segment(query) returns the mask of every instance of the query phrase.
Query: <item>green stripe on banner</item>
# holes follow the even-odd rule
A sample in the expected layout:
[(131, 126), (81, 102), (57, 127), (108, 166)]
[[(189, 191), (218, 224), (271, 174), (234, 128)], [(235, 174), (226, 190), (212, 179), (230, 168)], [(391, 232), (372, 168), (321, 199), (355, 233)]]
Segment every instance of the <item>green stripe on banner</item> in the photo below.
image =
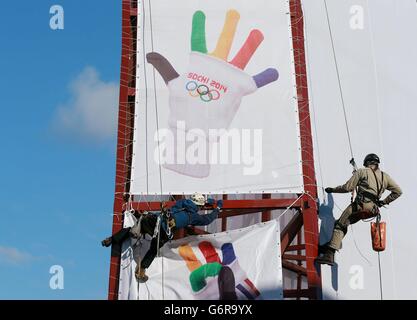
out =
[(206, 54), (207, 52), (206, 42), (205, 25), (205, 18), (206, 20), (205, 14), (201, 11), (196, 11), (193, 17), (192, 28), (191, 45), (192, 51), (195, 51), (200, 52)]
[(196, 292), (200, 291), (202, 289), (206, 286), (206, 278), (209, 277), (213, 277), (217, 276), (220, 272), (222, 265), (217, 262), (213, 262), (215, 263), (210, 263), (203, 265), (195, 270), (190, 274), (190, 283), (193, 291)]

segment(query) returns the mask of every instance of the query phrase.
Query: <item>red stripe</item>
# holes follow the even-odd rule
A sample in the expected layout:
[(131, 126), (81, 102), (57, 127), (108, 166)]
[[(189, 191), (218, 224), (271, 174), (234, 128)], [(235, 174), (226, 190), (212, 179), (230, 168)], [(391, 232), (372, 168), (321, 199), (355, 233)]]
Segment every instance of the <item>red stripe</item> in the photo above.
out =
[(255, 294), (257, 296), (261, 295), (260, 294), (260, 293), (255, 286), (249, 279), (245, 279), (244, 281), (252, 290)]
[(263, 34), (258, 30), (252, 30), (250, 34), (242, 47), (239, 51), (238, 53), (230, 63), (235, 66), (243, 70), (249, 62), (251, 58), (259, 46), (262, 42), (264, 38)]
[(199, 243), (199, 248), (203, 254), (205, 258), (207, 263), (209, 263), (216, 262), (221, 263), (220, 259), (215, 249), (211, 243), (207, 241), (204, 241)]

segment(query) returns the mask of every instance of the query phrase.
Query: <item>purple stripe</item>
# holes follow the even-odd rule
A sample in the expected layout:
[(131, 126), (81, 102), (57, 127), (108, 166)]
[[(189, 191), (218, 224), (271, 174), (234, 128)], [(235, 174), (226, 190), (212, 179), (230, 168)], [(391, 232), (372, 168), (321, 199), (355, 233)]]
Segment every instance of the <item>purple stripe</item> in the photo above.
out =
[(260, 88), (270, 83), (275, 81), (279, 78), (279, 74), (277, 70), (273, 68), (269, 68), (264, 71), (254, 76), (253, 77), (254, 80), (258, 88)]
[(248, 300), (254, 300), (254, 298), (248, 290), (240, 284), (235, 287), (240, 291), (246, 296)]

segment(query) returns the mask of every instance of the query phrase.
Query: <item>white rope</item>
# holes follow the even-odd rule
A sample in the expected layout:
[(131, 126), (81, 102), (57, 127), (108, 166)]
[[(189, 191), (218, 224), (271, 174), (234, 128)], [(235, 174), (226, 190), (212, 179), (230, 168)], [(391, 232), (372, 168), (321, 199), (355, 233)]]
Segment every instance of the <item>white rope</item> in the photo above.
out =
[(346, 129), (349, 145), (350, 150), (351, 158), (354, 159), (354, 155), (352, 145), (350, 132), (348, 123), (346, 110), (343, 93), (341, 82), (340, 74), (337, 60), (334, 42), (331, 26), (327, 4), (327, 0), (324, 0), (325, 9), (326, 13), (327, 21), (329, 32), (332, 47), (333, 55), (336, 71), (338, 81), (339, 89), (344, 116)]
[[(372, 54), (374, 71), (376, 96), (377, 114), (378, 131), (381, 133), (382, 129), (380, 113), (379, 86), (377, 67), (375, 55), (374, 34), (372, 24), (371, 13), (370, 7), (369, 0), (366, 1), (367, 5), (369, 25)], [(397, 296), (396, 280), (394, 259), (395, 255), (394, 253), (393, 238), (391, 226), (391, 220), (389, 215), (387, 215), (388, 224), (390, 227), (389, 234), (391, 246), (391, 263), (393, 272), (391, 272), (393, 282), (394, 300)], [(383, 145), (384, 144), (380, 143), (380, 151), (383, 158), (384, 156)], [(380, 256), (378, 251), (378, 261), (380, 265)], [(382, 299), (382, 280), (381, 283), (381, 301)], [(381, 279), (381, 269), (380, 271), (380, 277)]]
[[(305, 195), (310, 195), (307, 193), (303, 192), (298, 198), (294, 200), (294, 202), (289, 205), (284, 212), (283, 212), (279, 215), (277, 219), (279, 219), (286, 213), (290, 210), (291, 210), (295, 203)], [(311, 195), (310, 196), (311, 198)]]
[[(318, 133), (317, 126), (315, 107), (314, 99), (313, 92), (314, 94), (313, 86), (313, 82), (311, 78), (310, 70), (311, 70), (310, 64), (310, 60), (308, 59), (309, 53), (309, 46), (307, 26), (308, 25), (307, 16), (303, 16), (304, 22), (304, 34), (306, 53), (307, 72), (308, 82), (310, 88), (309, 93), (309, 105), (311, 105), (313, 113), (313, 124), (315, 132)], [(319, 142), (318, 135), (319, 134), (315, 134), (315, 138), (317, 149), (317, 155), (320, 174), (320, 180), (322, 185), (324, 185), (322, 165), (321, 162)], [(304, 5), (301, 0), (302, 11), (304, 14)], [(324, 188), (322, 188), (323, 198), (324, 201)]]
[[(328, 26), (331, 42), (333, 52), (333, 56), (338, 80), (339, 88), (344, 115), (346, 130), (348, 138), (349, 146), (352, 159), (354, 159), (354, 156), (349, 128), (344, 100), (340, 77), (334, 43), (331, 27), (328, 9), (326, 0), (324, 0), (326, 14)], [(373, 52), (374, 69), (376, 82), (377, 98), (378, 99), (378, 87), (376, 65), (375, 60), (375, 56), (374, 52), (375, 52), (373, 41), (372, 26), (370, 26), (371, 32), (371, 44)], [(380, 255), (378, 251), (378, 259), (380, 290), (381, 300), (383, 299), (382, 276)], [(355, 237), (354, 239), (355, 245), (361, 256), (369, 263), (369, 260), (364, 257), (362, 253), (359, 249), (356, 242)], [(369, 1), (367, 0), (368, 9), (368, 13), (370, 12)], [(378, 116), (379, 130), (381, 130), (380, 122)], [(377, 104), (379, 104), (379, 102), (377, 99)], [(370, 25), (372, 24), (370, 20)], [(351, 227), (351, 228), (353, 232), (353, 228)]]
[[(162, 200), (163, 192), (162, 172), (161, 159), (160, 145), (159, 132), (159, 120), (158, 105), (156, 87), (156, 83), (155, 68), (152, 68), (153, 72), (154, 97), (155, 104), (157, 133), (158, 147), (158, 160), (159, 174), (160, 180), (159, 178), (160, 186), (160, 200)], [(160, 243), (160, 235), (161, 227), (159, 226), (157, 250), (158, 250), (158, 254), (161, 258), (161, 275), (162, 279), (161, 283), (162, 289), (162, 299), (163, 301), (165, 296), (164, 289), (164, 277), (163, 258), (160, 254), (159, 241)], [(154, 52), (153, 24), (152, 19), (152, 11), (151, 0), (148, 0), (149, 11), (150, 25), (151, 44), (152, 52)]]
[[(134, 245), (134, 248), (138, 243), (142, 244), (140, 243), (141, 233), (141, 228), (142, 216), (141, 214), (137, 223), (138, 223), (138, 231), (139, 236), (138, 239)], [(137, 300), (141, 300), (138, 298), (140, 297), (139, 292), (140, 294), (140, 282), (137, 278)], [(138, 259), (137, 264), (138, 268), (139, 266), (139, 270), (140, 272), (141, 264), (141, 255), (140, 253)], [(141, 251), (140, 249), (139, 251)]]
[[(145, 137), (146, 169), (146, 185), (147, 191), (149, 194), (149, 172), (148, 149), (148, 89), (147, 91), (148, 86), (147, 81), (146, 63), (146, 59), (145, 36), (146, 14), (144, 2), (143, 0), (142, 5), (142, 39), (143, 61), (144, 69), (143, 71), (144, 75), (145, 97)], [(138, 79), (139, 75), (137, 75), (137, 81), (140, 80)]]
[[(158, 145), (158, 153), (159, 161), (158, 161), (160, 181), (160, 189), (161, 197), (163, 192), (162, 175), (161, 156), (160, 149), (159, 128), (159, 122), (158, 105), (156, 87), (156, 81), (155, 68), (152, 68), (153, 72), (153, 77), (154, 95), (155, 107), (156, 115), (155, 113), (156, 121), (156, 129)], [(153, 53), (154, 51), (154, 43), (153, 32), (152, 11), (151, 0), (148, 0), (149, 12), (150, 25), (151, 47)]]

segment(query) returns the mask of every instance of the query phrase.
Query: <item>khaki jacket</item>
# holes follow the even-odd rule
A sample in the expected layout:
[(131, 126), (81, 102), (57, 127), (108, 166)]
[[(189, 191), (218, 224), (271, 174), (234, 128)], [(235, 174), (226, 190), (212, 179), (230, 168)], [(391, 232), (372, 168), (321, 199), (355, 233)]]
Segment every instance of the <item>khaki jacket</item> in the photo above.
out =
[[(333, 192), (338, 193), (345, 193), (352, 192), (357, 186), (359, 195), (363, 190), (377, 196), (379, 199), (386, 189), (392, 192), (383, 200), (384, 204), (388, 204), (400, 197), (402, 193), (401, 188), (397, 184), (388, 174), (384, 172), (382, 177), (382, 171), (378, 169), (376, 170), (374, 175), (371, 168), (362, 168), (357, 170), (349, 180), (343, 185), (336, 187)], [(380, 190), (379, 194), (377, 194), (377, 186), (379, 185)], [(378, 181), (378, 183), (375, 178), (375, 174)]]

